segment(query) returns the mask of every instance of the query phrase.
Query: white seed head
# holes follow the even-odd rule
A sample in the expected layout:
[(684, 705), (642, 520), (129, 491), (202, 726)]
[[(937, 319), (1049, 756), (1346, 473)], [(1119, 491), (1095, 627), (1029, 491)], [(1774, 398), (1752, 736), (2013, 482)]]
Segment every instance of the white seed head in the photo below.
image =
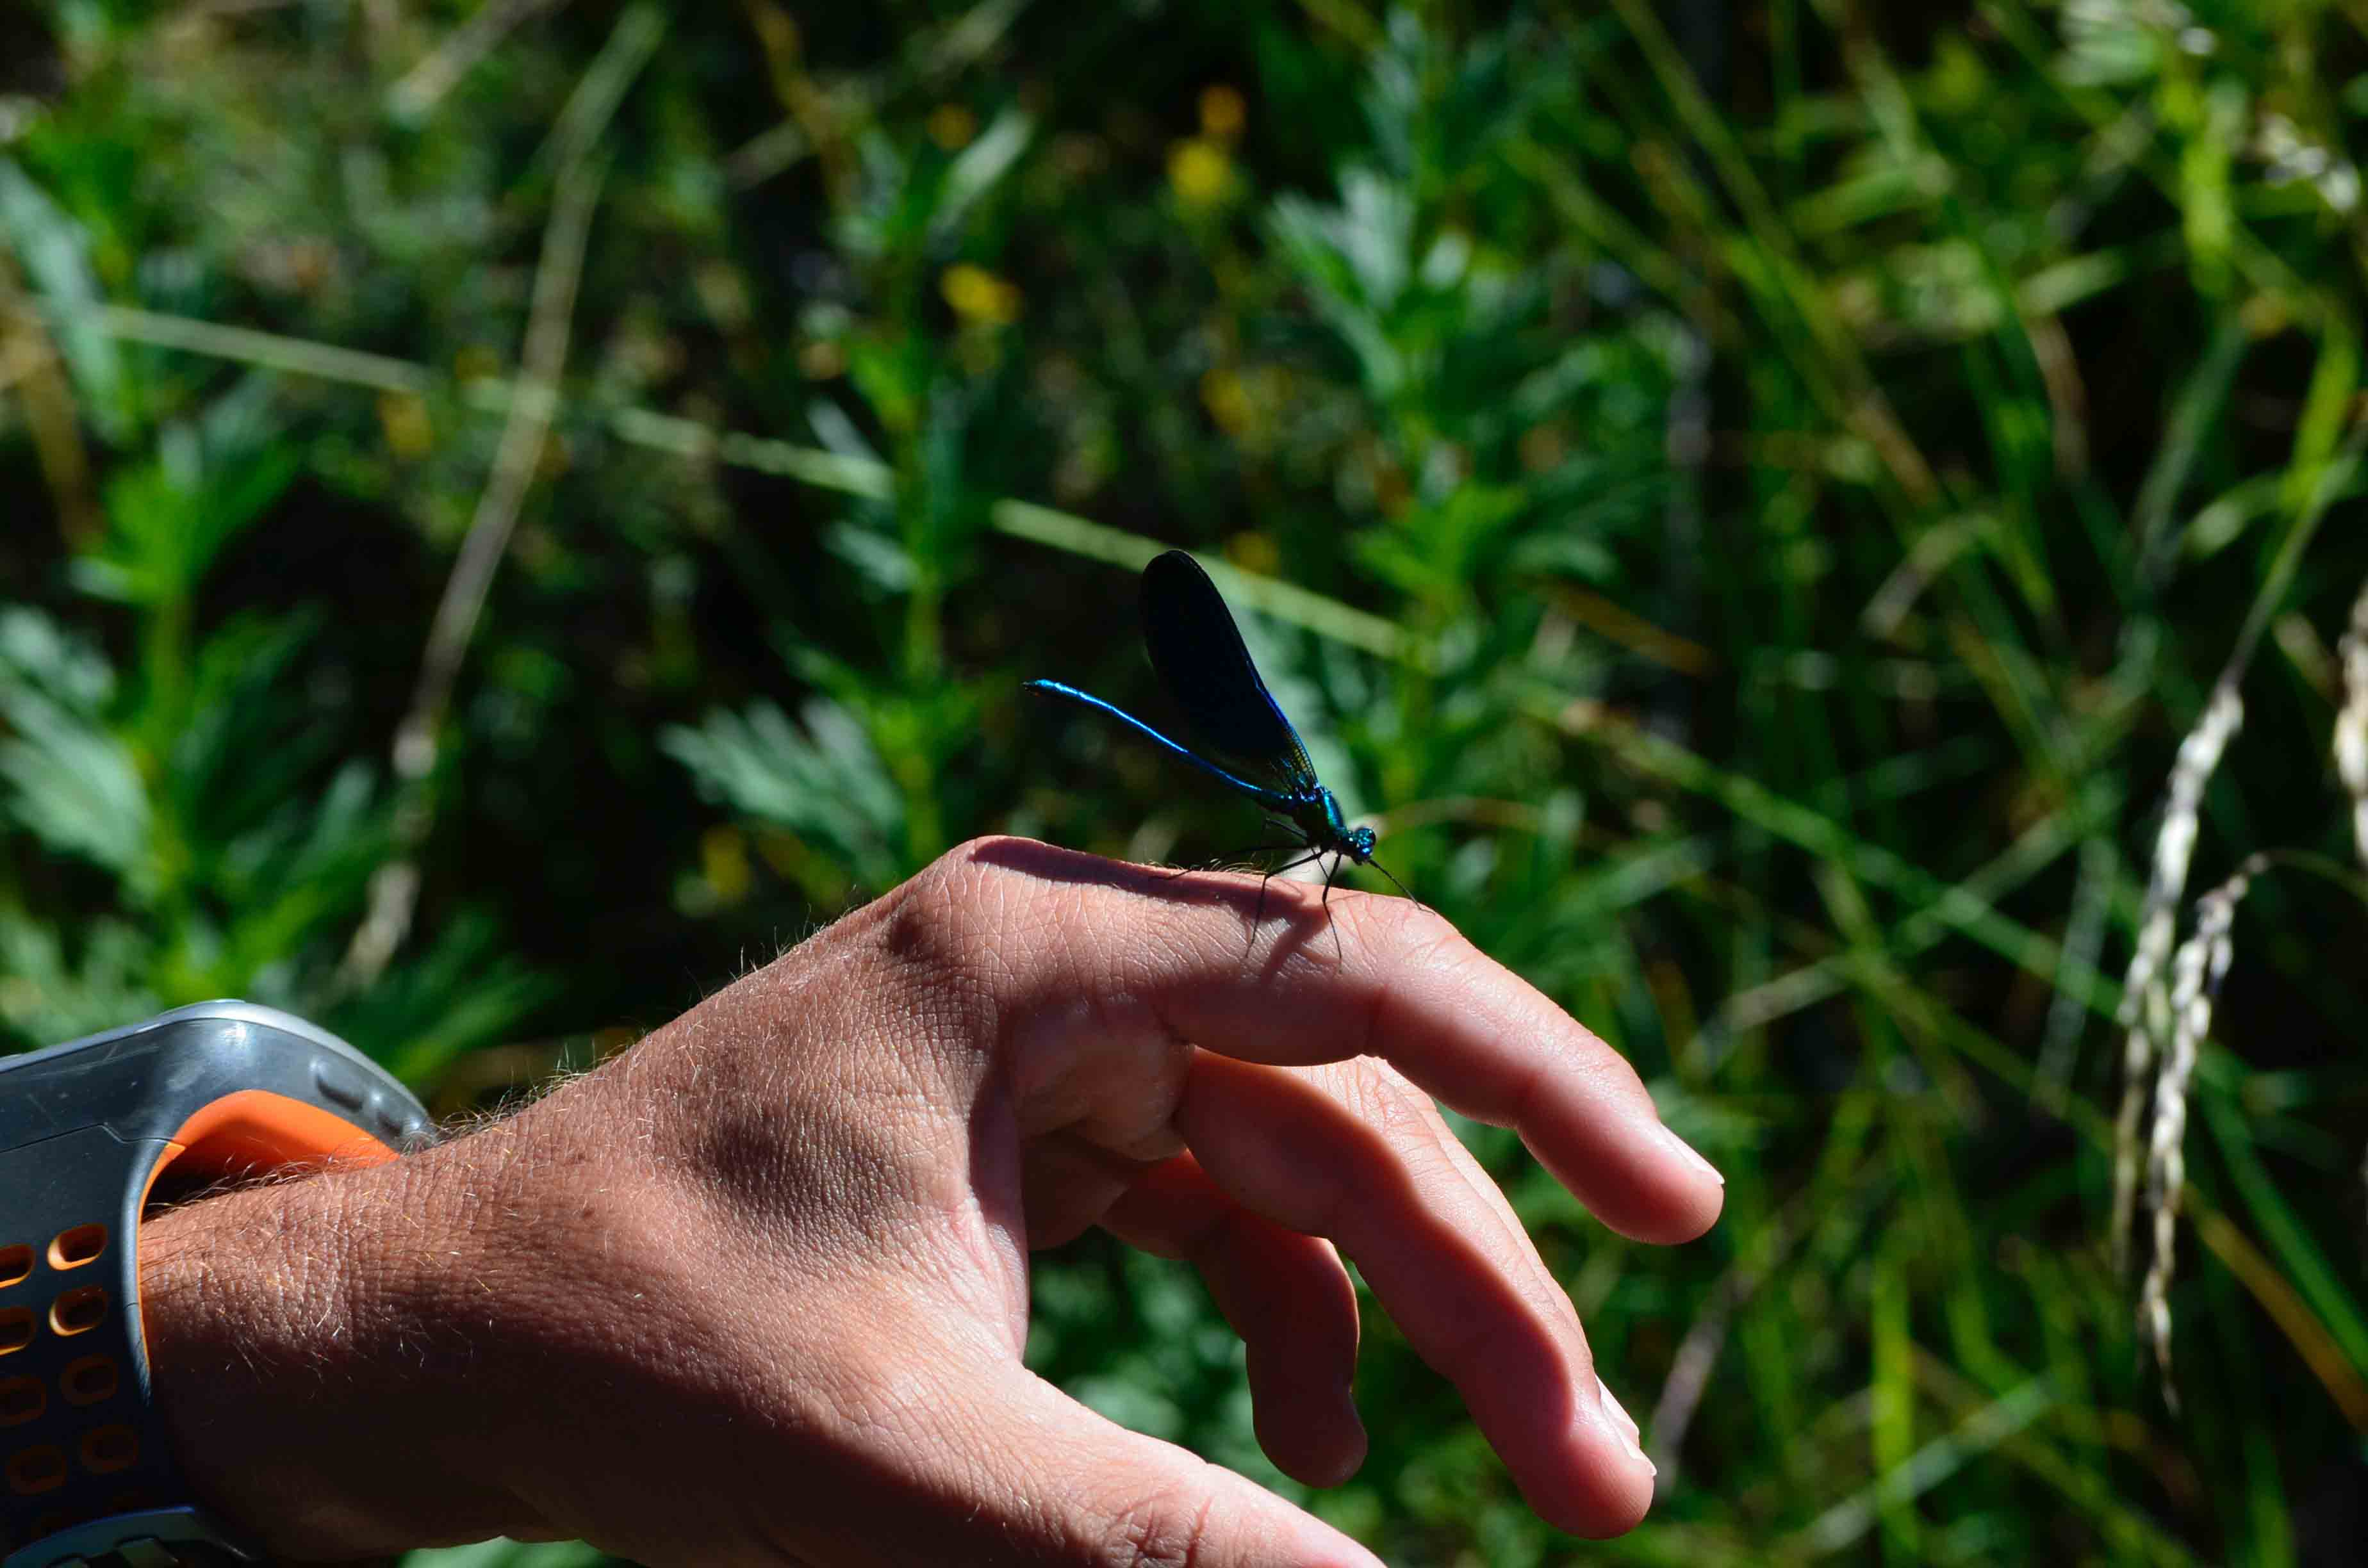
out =
[(2355, 850), (2364, 865), (2368, 865), (2368, 585), (2364, 586), (2351, 607), (2348, 630), (2339, 642), (2344, 697), (2334, 724), (2332, 749), (2339, 776), (2351, 801)]
[(2176, 916), (2198, 835), (2201, 801), (2211, 776), (2242, 722), (2242, 702), (2233, 681), (2224, 681), (2214, 691), (2197, 724), (2181, 742), (2168, 785), (2164, 820), (2157, 834), (2137, 941), (2125, 979), (2118, 1017), (2125, 1030), (2123, 1095), (2116, 1120), (2115, 1183), (2111, 1237), (2115, 1259), (2124, 1257), (2139, 1174), (2139, 1125), (2157, 1044), (2171, 1026), (2172, 1006), (2162, 978), (2175, 932)]
[(2185, 1176), (2183, 1143), (2190, 1088), (2201, 1044), (2209, 1033), (2214, 999), (2234, 955), (2231, 936), (2235, 908), (2265, 862), (2258, 856), (2249, 858), (2232, 877), (2197, 900), (2195, 929), (2173, 958), (2169, 1000), (2172, 1026), (2155, 1096), (2155, 1114), (2148, 1139), (2147, 1202), (2153, 1228), (2153, 1254), (2140, 1290), (2137, 1317), (2140, 1331), (2152, 1348), (2169, 1397), (2171, 1324), (2167, 1298), (2175, 1258), (2177, 1212), (2183, 1197)]

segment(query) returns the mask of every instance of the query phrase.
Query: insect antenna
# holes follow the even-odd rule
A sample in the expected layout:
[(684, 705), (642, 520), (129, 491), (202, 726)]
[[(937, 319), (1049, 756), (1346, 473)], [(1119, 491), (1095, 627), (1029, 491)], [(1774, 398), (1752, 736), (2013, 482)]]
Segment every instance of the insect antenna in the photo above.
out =
[(1391, 872), (1377, 861), (1369, 858), (1365, 863), (1378, 870), (1392, 882), (1398, 892), (1420, 907), (1427, 907)]

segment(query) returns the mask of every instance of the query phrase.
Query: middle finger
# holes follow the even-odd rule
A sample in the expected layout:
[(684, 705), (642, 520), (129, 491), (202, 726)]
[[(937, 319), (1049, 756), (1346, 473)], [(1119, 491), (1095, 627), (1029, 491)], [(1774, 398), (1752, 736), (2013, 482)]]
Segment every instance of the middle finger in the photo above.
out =
[(1604, 1396), (1576, 1314), (1496, 1188), (1419, 1092), (1368, 1062), (1318, 1069), (1281, 1069), (1202, 1051), (1197, 1054), (1175, 1121), (1208, 1176), (1243, 1205), (1292, 1229), (1331, 1238), (1351, 1256), (1422, 1358), (1452, 1381), (1535, 1509), (1555, 1526), (1584, 1535), (1615, 1535), (1638, 1522), (1652, 1500), (1652, 1471), (1619, 1409)]

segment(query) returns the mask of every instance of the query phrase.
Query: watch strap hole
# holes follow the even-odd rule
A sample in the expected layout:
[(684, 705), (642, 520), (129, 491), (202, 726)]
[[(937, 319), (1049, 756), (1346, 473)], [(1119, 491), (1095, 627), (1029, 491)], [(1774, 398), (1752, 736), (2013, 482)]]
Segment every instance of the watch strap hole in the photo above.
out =
[(120, 1374), (115, 1361), (106, 1355), (91, 1355), (68, 1362), (60, 1374), (60, 1392), (68, 1403), (82, 1406), (97, 1403), (112, 1396), (120, 1385)]
[(108, 1234), (107, 1226), (97, 1223), (87, 1223), (70, 1228), (53, 1238), (48, 1248), (48, 1261), (51, 1269), (63, 1270), (82, 1267), (97, 1259), (105, 1250)]
[(19, 1495), (31, 1496), (53, 1490), (64, 1483), (68, 1471), (67, 1461), (63, 1451), (53, 1445), (40, 1445), (17, 1450), (0, 1470), (10, 1491)]
[(0, 1378), (0, 1427), (20, 1425), (38, 1418), (47, 1407), (47, 1392), (37, 1379), (27, 1377)]
[(84, 1435), (77, 1446), (78, 1457), (85, 1469), (95, 1474), (107, 1474), (130, 1468), (138, 1461), (140, 1448), (137, 1434), (128, 1426), (120, 1424), (97, 1428)]
[(110, 1299), (104, 1286), (90, 1285), (65, 1291), (53, 1301), (49, 1315), (50, 1327), (62, 1338), (86, 1332), (106, 1322)]

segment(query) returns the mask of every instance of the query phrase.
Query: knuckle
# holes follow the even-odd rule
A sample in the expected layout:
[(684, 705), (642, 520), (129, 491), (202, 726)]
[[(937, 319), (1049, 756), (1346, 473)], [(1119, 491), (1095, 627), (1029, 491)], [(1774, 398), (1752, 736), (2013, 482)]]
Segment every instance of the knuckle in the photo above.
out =
[(1035, 842), (1008, 835), (985, 835), (966, 842), (939, 858), (910, 881), (914, 939), (939, 943), (935, 955), (964, 965), (991, 983), (1011, 982), (1031, 962), (1102, 953), (1113, 924), (1108, 891), (1095, 880), (1078, 878), (1060, 861), (1081, 858)]
[(997, 937), (996, 881), (1008, 874), (974, 855), (975, 842), (942, 855), (841, 926), (851, 944), (846, 983), (869, 994), (890, 997), (897, 1022), (940, 1044), (982, 1043), (994, 1039), (1005, 995), (1003, 944)]
[(1406, 899), (1365, 896), (1352, 904), (1356, 944), (1367, 960), (1359, 967), (1363, 996), (1361, 1006), (1362, 1053), (1376, 1056), (1411, 983), (1418, 986), (1433, 971), (1452, 973), (1471, 964), (1479, 953), (1452, 924), (1436, 912)]
[(1405, 1142), (1405, 1134), (1423, 1129), (1422, 1112), (1428, 1109), (1429, 1101), (1380, 1056), (1362, 1055), (1312, 1070), (1361, 1122), (1381, 1131), (1394, 1144)]
[(877, 941), (910, 983), (945, 998), (976, 1039), (1000, 1038), (1000, 1030), (1042, 999), (1041, 989), (1052, 980), (1073, 985), (1108, 962), (1108, 910), (1097, 908), (1088, 888), (1047, 880), (1042, 873), (1047, 846), (1003, 835), (972, 839), (939, 857), (886, 898)]
[(939, 856), (902, 886), (908, 901), (923, 912), (943, 916), (964, 910), (1004, 872), (1002, 847), (1016, 842), (996, 835), (969, 839)]
[(1100, 1560), (1110, 1568), (1195, 1568), (1205, 1561), (1215, 1498), (1204, 1491), (1170, 1488), (1134, 1500), (1118, 1511)]
[(1409, 899), (1367, 895), (1354, 902), (1357, 931), (1371, 949), (1390, 954), (1394, 965), (1426, 965), (1461, 958), (1471, 950), (1467, 940), (1444, 915)]
[(916, 915), (965, 939), (976, 939), (986, 928), (1001, 929), (1041, 898), (1042, 879), (1029, 869), (1045, 855), (1045, 846), (1009, 835), (993, 835), (973, 838), (945, 852), (906, 882), (903, 890)]
[(1428, 1175), (1454, 1164), (1462, 1145), (1430, 1097), (1379, 1057), (1360, 1057), (1349, 1064), (1354, 1069), (1342, 1096), (1358, 1117), (1395, 1156), (1413, 1169)]
[(998, 870), (1018, 854), (1038, 847), (1032, 841), (1004, 834), (985, 834), (973, 836), (946, 851), (932, 864), (939, 867)]
[(925, 964), (964, 973), (991, 941), (982, 940), (999, 903), (998, 886), (1011, 874), (997, 861), (996, 846), (1010, 841), (978, 837), (940, 855), (888, 896), (882, 940), (891, 953)]
[(1429, 1097), (1401, 1081), (1377, 1081), (1368, 1096), (1372, 1117), (1386, 1139), (1400, 1150), (1436, 1151), (1452, 1139)]

